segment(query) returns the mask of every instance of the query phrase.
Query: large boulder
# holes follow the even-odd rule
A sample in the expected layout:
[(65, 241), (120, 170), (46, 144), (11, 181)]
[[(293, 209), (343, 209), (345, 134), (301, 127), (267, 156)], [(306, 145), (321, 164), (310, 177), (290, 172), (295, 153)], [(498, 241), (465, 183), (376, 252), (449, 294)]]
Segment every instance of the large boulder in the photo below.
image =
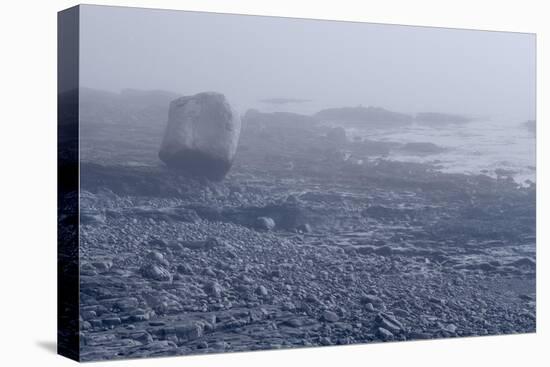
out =
[(219, 180), (223, 179), (231, 167), (238, 143), (241, 127), (241, 121), (239, 116), (231, 107), (223, 94), (211, 92), (207, 92), (179, 98), (170, 103), (168, 122), (159, 154), (160, 159), (168, 166), (192, 176), (203, 177), (213, 180)]

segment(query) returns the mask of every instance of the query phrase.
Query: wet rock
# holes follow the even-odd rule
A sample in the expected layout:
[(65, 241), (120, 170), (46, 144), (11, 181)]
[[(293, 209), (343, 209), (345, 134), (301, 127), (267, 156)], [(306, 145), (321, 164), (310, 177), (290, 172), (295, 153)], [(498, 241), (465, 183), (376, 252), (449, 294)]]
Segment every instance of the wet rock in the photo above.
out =
[(446, 332), (453, 334), (456, 333), (457, 329), (456, 325), (452, 324), (443, 325), (441, 329)]
[(80, 222), (81, 224), (92, 225), (96, 225), (105, 224), (106, 218), (104, 213), (97, 210), (87, 209), (80, 209)]
[(198, 322), (194, 322), (189, 324), (179, 325), (175, 327), (175, 332), (178, 338), (186, 340), (192, 340), (197, 339), (202, 337), (204, 333), (204, 325)]
[(214, 277), (216, 277), (216, 273), (214, 271), (211, 267), (207, 267), (206, 270), (205, 268), (203, 274), (207, 276)]
[(412, 339), (417, 339), (424, 340), (432, 338), (432, 336), (430, 333), (424, 332), (414, 331), (410, 333), (409, 334), (409, 338)]
[(365, 304), (365, 309), (370, 312), (374, 312), (376, 311), (372, 303), (369, 302)]
[(157, 251), (152, 251), (147, 254), (146, 259), (151, 262), (166, 266), (170, 265), (169, 264), (167, 260), (165, 259), (163, 254)]
[(387, 341), (388, 340), (392, 340), (394, 336), (390, 331), (382, 327), (378, 327), (377, 332), (378, 336), (383, 340)]
[(136, 207), (134, 208), (123, 210), (123, 214), (129, 215), (140, 218), (146, 218), (160, 221), (197, 223), (200, 219), (200, 218), (194, 210), (185, 208), (173, 207), (160, 208), (140, 207)]
[(92, 310), (85, 310), (81, 312), (80, 315), (84, 320), (88, 320), (95, 319), (97, 316), (96, 312)]
[(375, 320), (377, 323), (379, 327), (392, 331), (393, 333), (397, 333), (402, 330), (403, 326), (396, 318), (391, 315), (383, 313), (379, 313), (381, 314), (378, 314)]
[(104, 259), (99, 261), (94, 261), (92, 264), (95, 269), (99, 272), (104, 272), (108, 271), (112, 268), (113, 264), (112, 260), (108, 259)]
[(324, 311), (322, 316), (323, 320), (328, 321), (326, 322), (331, 322), (333, 323), (338, 321), (339, 320), (339, 316), (334, 312), (327, 310), (325, 311)]
[(172, 281), (172, 276), (170, 272), (162, 266), (155, 264), (149, 263), (142, 266), (139, 270), (140, 274), (145, 278), (154, 280), (159, 281)]
[(129, 333), (123, 336), (137, 341), (141, 343), (142, 344), (148, 344), (153, 342), (153, 338), (149, 332), (145, 331), (134, 331)]
[(208, 295), (214, 298), (220, 298), (222, 294), (223, 290), (223, 289), (219, 283), (215, 282), (207, 282), (203, 287), (203, 288), (207, 295)]
[(264, 297), (268, 295), (268, 290), (262, 285), (260, 285), (260, 286), (256, 288), (255, 293), (260, 296)]
[(179, 264), (177, 268), (177, 272), (181, 274), (188, 275), (192, 275), (194, 274), (193, 270), (189, 264)]
[(364, 304), (379, 305), (383, 304), (383, 302), (381, 298), (375, 295), (369, 294), (365, 295), (364, 294), (361, 298), (361, 302)]
[(509, 264), (509, 265), (517, 267), (536, 268), (536, 262), (533, 260), (529, 258), (521, 258), (519, 259), (514, 261)]
[(241, 120), (237, 113), (231, 107), (223, 94), (209, 92), (175, 99), (170, 105), (168, 122), (164, 137), (159, 154), (160, 159), (170, 167), (193, 176), (204, 177), (214, 180), (219, 180), (223, 179), (231, 167), (239, 139), (241, 127)]
[(281, 324), (286, 325), (295, 328), (299, 328), (308, 324), (307, 320), (302, 318), (291, 318), (293, 319), (286, 320)]
[(120, 298), (112, 300), (112, 305), (111, 307), (121, 311), (124, 312), (128, 312), (137, 309), (139, 305), (139, 301), (137, 298), (133, 297), (123, 297), (125, 298)]
[(111, 317), (102, 320), (102, 323), (104, 326), (111, 327), (117, 326), (121, 324), (121, 319), (118, 317)]
[(275, 227), (275, 222), (272, 218), (268, 217), (258, 217), (256, 220), (256, 228), (261, 230), (268, 231), (273, 230)]
[(227, 342), (223, 341), (217, 341), (213, 343), (212, 346), (213, 349), (218, 351), (222, 351), (226, 350), (230, 348), (230, 346)]
[(150, 319), (152, 312), (153, 311), (147, 311), (139, 309), (138, 309), (134, 311), (133, 312), (128, 319), (133, 322), (139, 322), (151, 320)]
[(181, 246), (196, 250), (211, 250), (217, 248), (222, 248), (227, 246), (226, 242), (219, 238), (211, 237), (203, 241), (187, 241), (181, 242)]
[(519, 298), (525, 301), (535, 301), (535, 297), (531, 295), (525, 294), (521, 294), (520, 293)]
[(306, 223), (307, 224), (301, 224), (295, 228), (300, 233), (311, 233), (312, 231), (312, 229), (310, 225)]

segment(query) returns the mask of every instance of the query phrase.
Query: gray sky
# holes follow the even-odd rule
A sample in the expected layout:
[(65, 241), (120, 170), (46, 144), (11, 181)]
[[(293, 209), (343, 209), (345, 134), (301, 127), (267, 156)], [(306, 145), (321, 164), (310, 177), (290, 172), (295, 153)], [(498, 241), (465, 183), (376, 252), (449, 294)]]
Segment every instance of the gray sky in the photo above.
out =
[(81, 86), (117, 91), (123, 88), (162, 89), (188, 94), (210, 90), (224, 93), (241, 111), (262, 105), (257, 100), (276, 97), (302, 98), (314, 100), (300, 107), (305, 112), (313, 112), (324, 107), (372, 105), (409, 113), (428, 111), (452, 112), (520, 119), (535, 118), (535, 35), (527, 34), (325, 21), (127, 8), (92, 6), (83, 6), (81, 14)]

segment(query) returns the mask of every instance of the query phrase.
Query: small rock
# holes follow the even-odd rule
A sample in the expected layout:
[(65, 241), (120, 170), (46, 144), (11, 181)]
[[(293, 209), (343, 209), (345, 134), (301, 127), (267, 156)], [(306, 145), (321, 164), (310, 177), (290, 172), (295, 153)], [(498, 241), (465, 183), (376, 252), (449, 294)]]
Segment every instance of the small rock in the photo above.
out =
[(172, 281), (172, 276), (168, 270), (161, 266), (156, 264), (146, 264), (141, 267), (139, 271), (141, 275), (145, 278), (152, 279), (158, 281)]
[(529, 258), (521, 258), (517, 260), (510, 263), (509, 265), (517, 267), (521, 267), (536, 268), (536, 262), (533, 260)]
[(105, 219), (105, 214), (96, 210), (86, 209), (81, 209), (80, 212), (80, 223), (83, 224), (90, 225), (94, 225), (105, 224), (106, 218)]
[(378, 335), (384, 340), (389, 340), (393, 339), (393, 334), (388, 330), (384, 328), (380, 327), (377, 330)]
[(147, 344), (153, 342), (153, 338), (152, 337), (148, 332), (144, 331), (139, 331), (141, 332), (136, 332), (131, 334), (130, 337), (133, 339), (138, 341), (143, 344)]
[(192, 340), (202, 337), (204, 333), (204, 329), (203, 324), (197, 322), (181, 325), (175, 327), (175, 332), (179, 339)]
[(445, 325), (442, 329), (447, 332), (455, 334), (457, 330), (457, 328), (454, 324), (450, 323), (452, 324)]
[(224, 241), (216, 237), (211, 237), (207, 239), (206, 240), (204, 246), (207, 249), (211, 249), (216, 248), (223, 247), (226, 245)]
[(370, 302), (365, 305), (365, 309), (370, 312), (374, 312), (376, 311), (372, 303), (371, 304)]
[(206, 349), (210, 346), (209, 345), (206, 341), (202, 341), (197, 344), (197, 349)]
[(94, 268), (101, 272), (105, 272), (109, 270), (110, 270), (113, 265), (113, 262), (110, 260), (104, 260), (100, 261), (96, 261), (91, 264), (95, 267)]
[(296, 227), (296, 230), (300, 233), (311, 233), (312, 231), (312, 229), (310, 225), (306, 223), (307, 224), (301, 224)]
[(163, 254), (157, 251), (152, 251), (147, 254), (146, 258), (150, 261), (154, 263), (157, 263), (162, 265), (167, 266), (169, 265), (168, 261), (165, 259)]
[(194, 273), (190, 265), (188, 264), (179, 264), (177, 268), (177, 272), (181, 274), (189, 275), (193, 275)]
[(211, 277), (215, 277), (216, 275), (216, 274), (212, 268), (211, 267), (207, 267), (204, 271), (203, 274)]
[(533, 301), (536, 299), (532, 296), (527, 294), (521, 294), (520, 293), (519, 298), (526, 301)]
[(268, 290), (262, 285), (260, 285), (260, 286), (256, 288), (255, 293), (259, 295), (264, 297), (268, 295)]
[(216, 298), (220, 298), (222, 294), (223, 290), (221, 286), (216, 282), (209, 282), (205, 284), (203, 288), (206, 293), (210, 296)]
[(323, 312), (323, 317), (322, 315), (323, 320), (330, 322), (337, 322), (339, 319), (338, 315), (331, 311), (327, 310)]
[(81, 311), (81, 317), (85, 320), (89, 320), (93, 319), (97, 317), (96, 312), (92, 310)]
[(111, 327), (117, 326), (121, 324), (121, 321), (119, 317), (111, 317), (102, 320), (102, 323), (104, 326)]
[(369, 303), (373, 305), (381, 305), (383, 302), (381, 298), (375, 295), (365, 295), (361, 297), (361, 301), (363, 304), (367, 304)]
[(213, 344), (212, 346), (214, 350), (223, 350), (221, 351), (228, 349), (230, 347), (228, 343), (224, 341), (218, 341), (214, 343)]
[(268, 217), (258, 217), (255, 223), (255, 227), (261, 230), (265, 231), (269, 231), (274, 229), (276, 224), (275, 225), (275, 221), (272, 218)]

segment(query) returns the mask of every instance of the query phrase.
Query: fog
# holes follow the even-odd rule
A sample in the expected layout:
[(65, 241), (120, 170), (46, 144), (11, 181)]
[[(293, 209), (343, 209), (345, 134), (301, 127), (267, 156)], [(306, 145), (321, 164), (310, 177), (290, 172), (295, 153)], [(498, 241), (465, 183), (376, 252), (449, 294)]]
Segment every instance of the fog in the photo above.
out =
[(209, 90), (223, 92), (242, 112), (248, 108), (267, 106), (259, 101), (274, 98), (293, 98), (307, 100), (303, 103), (278, 106), (279, 110), (298, 110), (302, 112), (313, 112), (326, 107), (372, 105), (407, 113), (437, 111), (523, 120), (535, 118), (535, 35), (527, 34), (311, 20), (94, 6), (81, 6), (81, 86), (114, 91), (126, 88), (169, 90), (187, 95)]

